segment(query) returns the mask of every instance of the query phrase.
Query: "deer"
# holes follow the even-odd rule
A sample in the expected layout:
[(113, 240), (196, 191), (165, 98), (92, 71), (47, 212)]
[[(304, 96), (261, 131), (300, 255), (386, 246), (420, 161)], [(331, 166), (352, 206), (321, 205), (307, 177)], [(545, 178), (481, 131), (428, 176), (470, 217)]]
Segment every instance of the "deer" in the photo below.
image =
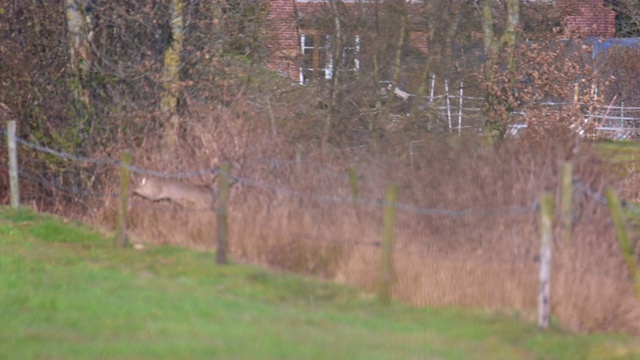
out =
[(133, 190), (134, 194), (155, 202), (163, 200), (168, 200), (176, 203), (185, 208), (196, 209), (214, 209), (216, 195), (213, 190), (205, 186), (182, 182), (170, 179), (151, 177), (143, 177), (139, 186)]

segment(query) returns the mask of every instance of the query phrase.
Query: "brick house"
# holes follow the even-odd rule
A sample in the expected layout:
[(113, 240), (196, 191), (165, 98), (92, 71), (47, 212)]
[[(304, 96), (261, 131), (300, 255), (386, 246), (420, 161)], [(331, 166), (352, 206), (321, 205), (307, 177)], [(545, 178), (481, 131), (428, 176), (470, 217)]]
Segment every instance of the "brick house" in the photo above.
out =
[(611, 38), (615, 37), (616, 23), (616, 13), (609, 7), (605, 5), (603, 0), (558, 0), (557, 4), (561, 12), (564, 16), (564, 33), (566, 37), (571, 38), (599, 37), (604, 38)]
[[(274, 36), (272, 47), (272, 55), (268, 63), (268, 67), (290, 77), (295, 80), (304, 83), (311, 77), (330, 77), (330, 53), (326, 35), (321, 36), (318, 30), (309, 25), (315, 15), (322, 11), (326, 11), (328, 0), (270, 0), (269, 5), (269, 19)], [(556, 0), (556, 5), (564, 18), (564, 38), (602, 37), (610, 38), (615, 36), (616, 13), (601, 0)], [(411, 46), (421, 51), (426, 52), (428, 48), (426, 33), (411, 32), (408, 41)], [(354, 36), (345, 46), (351, 53), (356, 54), (360, 51), (360, 38)], [(355, 11), (359, 8), (366, 6), (366, 1), (343, 0), (344, 3)], [(420, 1), (410, 1), (409, 6), (417, 6), (416, 13), (419, 13)], [(349, 65), (355, 68), (359, 66), (356, 55)]]

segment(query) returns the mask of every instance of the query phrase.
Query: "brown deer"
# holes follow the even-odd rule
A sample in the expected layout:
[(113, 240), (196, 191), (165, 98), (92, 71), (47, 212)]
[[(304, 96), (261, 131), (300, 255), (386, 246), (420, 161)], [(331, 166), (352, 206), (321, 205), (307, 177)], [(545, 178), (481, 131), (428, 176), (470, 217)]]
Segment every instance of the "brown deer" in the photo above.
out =
[(151, 201), (169, 200), (176, 203), (185, 208), (198, 209), (214, 209), (215, 201), (215, 195), (214, 191), (207, 187), (178, 181), (169, 179), (150, 177), (143, 177), (139, 186), (132, 192)]

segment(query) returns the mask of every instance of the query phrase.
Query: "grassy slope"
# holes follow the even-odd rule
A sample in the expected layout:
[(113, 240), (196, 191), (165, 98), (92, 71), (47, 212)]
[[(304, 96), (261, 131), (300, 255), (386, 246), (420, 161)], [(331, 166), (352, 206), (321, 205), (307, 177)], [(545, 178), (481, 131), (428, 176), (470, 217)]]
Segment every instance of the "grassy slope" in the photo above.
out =
[(508, 318), (491, 316), (479, 311), (455, 309), (419, 309), (397, 304), (384, 308), (369, 297), (353, 290), (292, 275), (272, 273), (242, 265), (214, 266), (214, 254), (167, 247), (148, 248), (143, 251), (113, 251), (110, 242), (96, 233), (73, 224), (64, 224), (58, 219), (25, 211), (16, 212), (0, 207), (0, 359), (136, 358), (305, 359), (605, 359), (640, 359), (640, 347), (633, 338), (619, 335), (571, 335), (555, 329), (542, 333), (532, 325)]

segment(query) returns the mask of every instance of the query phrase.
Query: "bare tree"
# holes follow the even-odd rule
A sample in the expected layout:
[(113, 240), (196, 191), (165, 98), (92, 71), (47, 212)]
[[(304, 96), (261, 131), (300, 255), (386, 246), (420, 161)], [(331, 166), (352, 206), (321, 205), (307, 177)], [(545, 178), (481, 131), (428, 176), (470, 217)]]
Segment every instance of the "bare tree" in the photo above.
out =
[(65, 8), (67, 24), (69, 55), (69, 87), (71, 91), (74, 112), (76, 130), (81, 139), (86, 138), (86, 133), (90, 131), (90, 119), (92, 111), (92, 106), (89, 95), (90, 75), (92, 64), (90, 44), (90, 35), (91, 31), (90, 26), (85, 15), (85, 10), (87, 7), (87, 0), (65, 0)]
[[(506, 16), (504, 29), (499, 35), (496, 31), (495, 26), (496, 20), (494, 14), (494, 7), (496, 4), (490, 0), (482, 0), (481, 4), (482, 18), (483, 40), (486, 57), (486, 62), (484, 66), (484, 79), (486, 83), (493, 83), (499, 66), (504, 65), (500, 63), (500, 56), (506, 56), (506, 68), (509, 73), (515, 75), (516, 68), (515, 53), (519, 32), (520, 34), (520, 4), (521, 0), (508, 0), (504, 1), (504, 6), (506, 10)], [(503, 136), (506, 132), (506, 125), (498, 119), (492, 117), (493, 110), (504, 105), (500, 98), (491, 93), (487, 93), (484, 105), (486, 116), (484, 127), (485, 134), (490, 138), (498, 138)]]
[[(390, 73), (391, 77), (391, 81), (389, 89), (389, 96), (393, 95), (398, 84), (402, 68), (402, 55), (407, 36), (408, 26), (408, 16), (406, 4), (404, 0), (398, 0), (396, 1), (390, 1), (387, 5), (390, 18), (394, 24), (397, 24), (397, 29), (395, 33), (395, 48), (393, 54)], [(378, 123), (381, 124), (388, 121), (392, 102), (389, 98), (383, 109), (380, 113)]]
[(183, 48), (184, 38), (184, 20), (183, 16), (184, 4), (183, 0), (171, 0), (169, 9), (170, 15), (170, 42), (167, 47), (164, 54), (164, 67), (162, 79), (164, 91), (162, 95), (161, 110), (168, 120), (167, 132), (165, 134), (165, 143), (169, 146), (173, 147), (177, 143), (180, 124), (180, 118), (177, 112), (178, 97), (180, 86), (180, 80), (181, 54)]
[[(423, 13), (428, 39), (428, 50), (420, 75), (421, 81), (417, 90), (418, 98), (424, 98), (430, 85), (430, 77), (436, 73), (445, 78), (452, 76), (455, 71), (465, 69), (454, 69), (458, 61), (456, 57), (461, 55), (454, 52), (454, 47), (465, 45), (464, 41), (460, 39), (461, 35), (468, 37), (473, 28), (463, 20), (473, 19), (474, 1), (427, 0), (423, 1)], [(412, 103), (411, 113), (415, 120), (420, 116), (418, 109), (420, 103), (416, 101)]]
[(337, 101), (340, 94), (339, 87), (339, 79), (340, 65), (342, 61), (343, 46), (342, 42), (343, 38), (342, 28), (340, 16), (337, 7), (336, 0), (330, 0), (331, 15), (333, 19), (333, 30), (332, 56), (334, 60), (331, 65), (332, 67), (329, 108), (327, 109), (325, 123), (321, 143), (324, 149), (331, 133), (334, 120), (334, 113), (337, 105)]
[(616, 37), (636, 37), (640, 36), (640, 3), (636, 0), (608, 0), (607, 2), (617, 14), (616, 29)]

